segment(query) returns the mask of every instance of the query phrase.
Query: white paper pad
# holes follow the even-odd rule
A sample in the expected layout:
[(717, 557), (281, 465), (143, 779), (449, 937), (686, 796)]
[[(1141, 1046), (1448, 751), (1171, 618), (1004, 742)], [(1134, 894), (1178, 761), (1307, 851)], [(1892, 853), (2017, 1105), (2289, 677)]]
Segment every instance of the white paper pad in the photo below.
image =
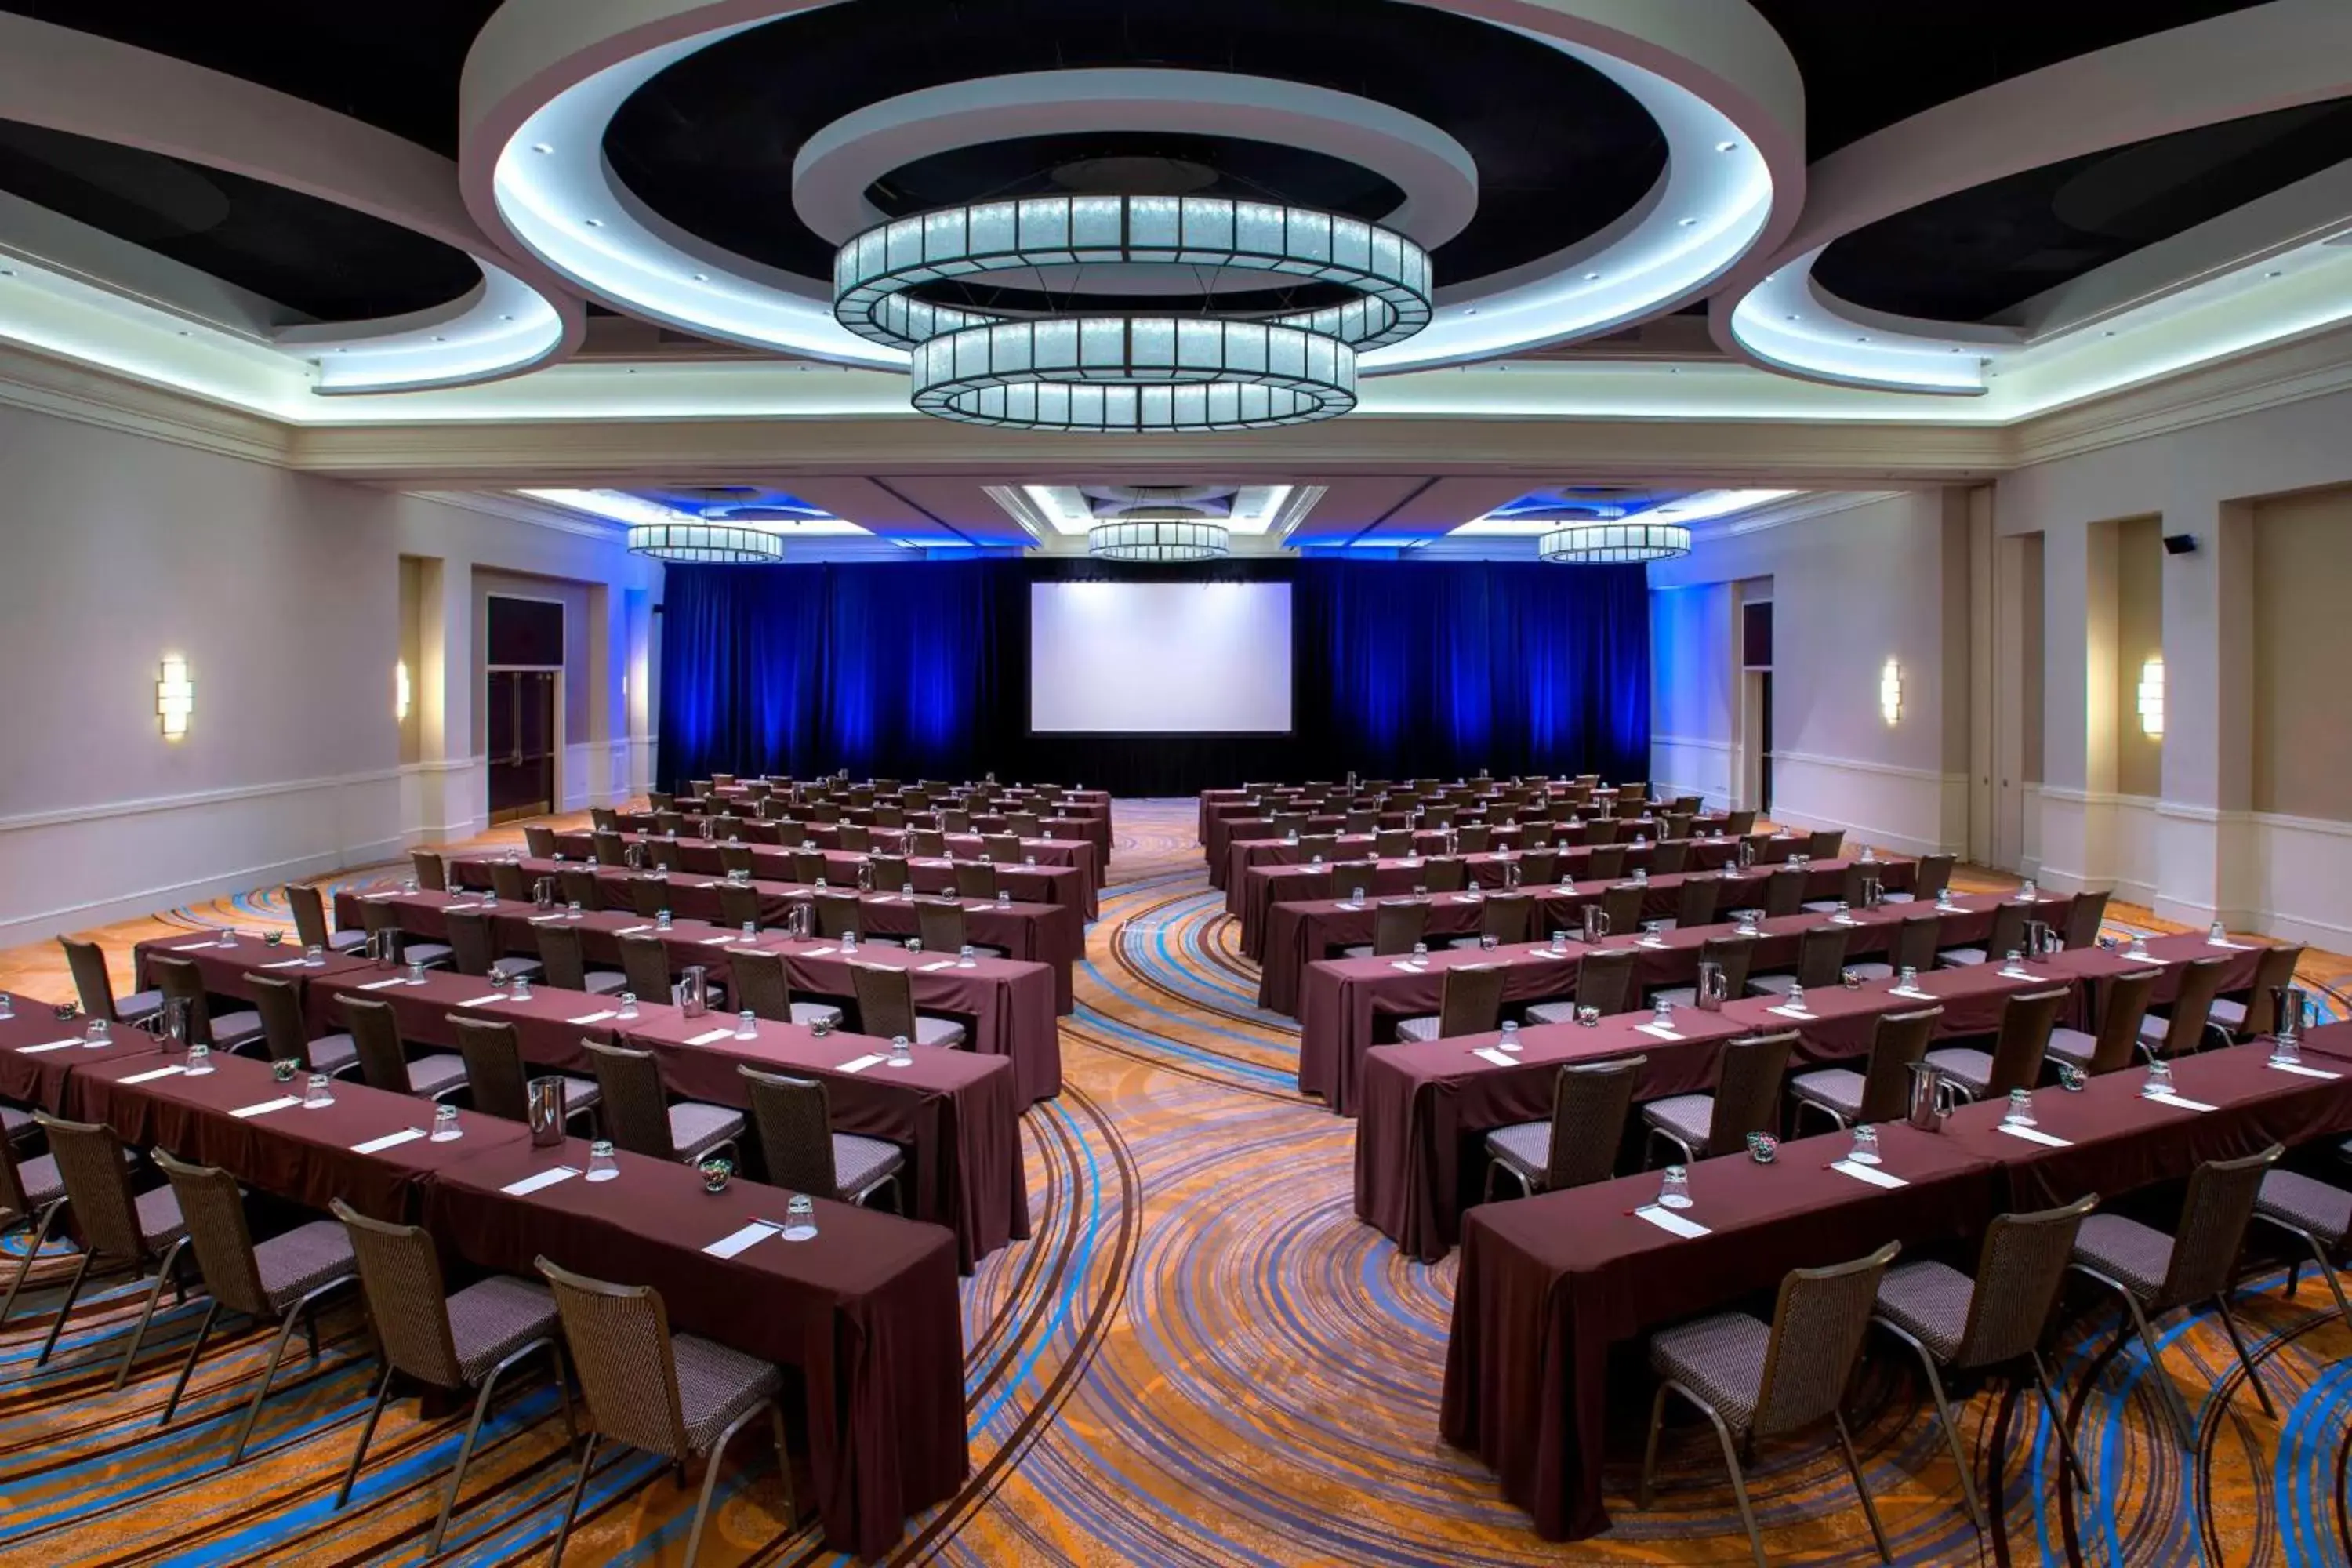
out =
[(730, 1258), (777, 1233), (776, 1227), (756, 1221), (701, 1248), (706, 1254), (721, 1258)]
[(637, 934), (656, 928), (650, 924), (640, 924), (624, 928), (619, 928), (614, 931), (615, 936), (622, 935)]
[(1891, 988), (1890, 994), (1910, 999), (1935, 1000), (1934, 994), (1914, 987), (1898, 987)]
[(1800, 1020), (1811, 1020), (1817, 1016), (1809, 1010), (1782, 1005), (1769, 1008), (1769, 1012), (1776, 1016)]
[(1996, 972), (2000, 977), (2012, 978), (2029, 981), (2034, 981), (2040, 979), (2025, 970), (2004, 967)]
[(1563, 961), (1570, 955), (1561, 952), (1556, 952), (1547, 948), (1531, 950), (1526, 956), (1531, 959), (1549, 962)]
[(1475, 1055), (1498, 1067), (1506, 1067), (1515, 1065), (1519, 1058), (1493, 1047), (1480, 1047), (1474, 1051)]
[(62, 1040), (28, 1045), (16, 1047), (18, 1054), (37, 1054), (82, 1045), (83, 1041), (78, 1038), (70, 1038)]
[[(2336, 1079), (2341, 1078), (2341, 1074), (2304, 1065), (2273, 1061), (2267, 1064), (2273, 1069), (2307, 1077), (2326, 1079)], [(26, 1047), (30, 1048), (48, 1048), (45, 1047)]]
[(500, 1003), (509, 999), (509, 993), (492, 993), (459, 1002), (454, 1005), (465, 1007), (473, 1007)]
[(1685, 1037), (1679, 1032), (1671, 1026), (1651, 1024), (1637, 1026), (1637, 1031), (1663, 1040), (1678, 1041)]
[(2214, 941), (2209, 937), (2206, 945), (2212, 947), (2236, 951), (2252, 951), (2254, 944), (2242, 943), (2227, 941)]
[(247, 1119), (298, 1106), (303, 1102), (299, 1096), (287, 1095), (274, 1100), (231, 1110), (229, 1114), (239, 1119)]
[(509, 1195), (527, 1195), (580, 1174), (579, 1170), (567, 1166), (559, 1166), (506, 1185), (500, 1191)]
[(307, 962), (305, 958), (299, 956), (289, 959), (263, 964), (257, 967), (268, 970), (279, 970), (301, 966)]
[(1644, 937), (1636, 941), (1633, 945), (1638, 948), (1657, 951), (1664, 951), (1670, 945), (1663, 940)]
[(364, 991), (373, 992), (404, 984), (404, 978), (396, 975), (392, 977), (361, 984), (358, 988)]
[(186, 1070), (183, 1065), (175, 1064), (128, 1076), (115, 1081), (121, 1085), (136, 1085), (183, 1073)]
[(1635, 1215), (1673, 1235), (1686, 1238), (1701, 1237), (1711, 1233), (1707, 1227), (1685, 1218), (1675, 1212), (1653, 1205), (1633, 1210)]
[(1478, 896), (1466, 893), (1451, 895), (1450, 901), (1459, 904), (1470, 904), (1484, 901)]
[(1402, 972), (1415, 973), (1425, 973), (1427, 966), (1425, 962), (1418, 963), (1409, 960), (1398, 960), (1391, 963), (1391, 967)]
[(567, 914), (556, 914), (531, 919), (528, 923), (534, 927), (542, 927), (565, 923), (568, 918)]
[(2126, 960), (2162, 966), (2167, 962), (2163, 959), (2149, 953), (2139, 953), (2125, 951), (2117, 955)]
[(354, 1145), (351, 1152), (362, 1154), (372, 1154), (427, 1137), (425, 1130), (412, 1127)]
[(575, 1026), (584, 1026), (597, 1023), (614, 1016), (614, 1011), (607, 1009), (568, 1019), (566, 1023)]
[(706, 890), (714, 889), (719, 885), (717, 881), (705, 881), (690, 885), (698, 890)]
[(1999, 1125), (1999, 1131), (2048, 1147), (2060, 1148), (2072, 1146), (2071, 1142), (2045, 1132), (2036, 1127), (2028, 1127), (2004, 1121)]
[(2217, 1107), (2184, 1098), (2177, 1094), (2168, 1093), (2158, 1095), (2147, 1095), (2142, 1097), (2154, 1102), (2199, 1112), (2210, 1112), (2215, 1110)]
[(479, 909), (483, 906), (478, 901), (453, 902), (445, 906), (445, 912), (459, 912)]
[(698, 944), (708, 947), (726, 945), (738, 940), (737, 934), (726, 933), (715, 937), (698, 940)]
[(1908, 1184), (1905, 1179), (1891, 1174), (1879, 1168), (1856, 1163), (1850, 1160), (1840, 1160), (1832, 1163), (1832, 1169), (1875, 1186), (1890, 1189), (1902, 1187)]
[(828, 955), (834, 953), (837, 949), (832, 945), (824, 945), (809, 950), (803, 956), (813, 957)]
[(216, 940), (176, 946), (171, 950), (176, 952), (185, 952), (202, 951), (220, 946)]
[(735, 1031), (731, 1026), (712, 1030), (690, 1038), (687, 1043), (693, 1046), (704, 1046), (734, 1037)]
[(849, 1074), (856, 1074), (879, 1064), (887, 1059), (884, 1056), (868, 1054), (853, 1059), (841, 1065), (836, 1070)]
[(956, 959), (939, 959), (917, 966), (919, 972), (928, 973), (955, 967), (957, 963)]

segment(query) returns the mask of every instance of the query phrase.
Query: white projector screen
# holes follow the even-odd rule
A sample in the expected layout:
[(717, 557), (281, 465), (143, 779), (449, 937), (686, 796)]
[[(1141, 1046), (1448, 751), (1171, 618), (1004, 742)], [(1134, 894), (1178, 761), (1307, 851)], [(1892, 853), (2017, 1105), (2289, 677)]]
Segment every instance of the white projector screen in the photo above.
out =
[(1291, 585), (1283, 583), (1081, 581), (1031, 584), (1030, 715), (1032, 731), (1065, 733), (1286, 733), (1292, 729)]

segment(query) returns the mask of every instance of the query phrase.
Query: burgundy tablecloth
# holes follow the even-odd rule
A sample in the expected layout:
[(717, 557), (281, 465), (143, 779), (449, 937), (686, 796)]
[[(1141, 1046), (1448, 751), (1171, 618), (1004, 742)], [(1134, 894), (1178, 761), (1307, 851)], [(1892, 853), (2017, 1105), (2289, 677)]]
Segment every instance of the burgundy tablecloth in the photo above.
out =
[(956, 1240), (945, 1228), (819, 1199), (819, 1237), (798, 1244), (772, 1237), (726, 1260), (702, 1250), (756, 1219), (782, 1219), (788, 1194), (740, 1180), (717, 1195), (704, 1193), (698, 1173), (681, 1164), (620, 1153), (620, 1178), (594, 1185), (576, 1177), (521, 1196), (504, 1187), (559, 1163), (584, 1170), (588, 1147), (576, 1141), (547, 1151), (523, 1144), (486, 1153), (443, 1173), (427, 1187), (426, 1224), (464, 1258), (479, 1267), (531, 1278), (538, 1258), (606, 1280), (653, 1285), (661, 1291), (671, 1324), (797, 1371), (805, 1396), (814, 1496), (829, 1548), (879, 1559), (901, 1538), (907, 1516), (952, 1495), (969, 1473)]
[(297, 1105), (241, 1119), (231, 1112), (303, 1093), (305, 1074), (282, 1083), (258, 1060), (215, 1052), (211, 1073), (191, 1077), (184, 1070), (141, 1083), (123, 1082), (164, 1066), (185, 1067), (185, 1056), (124, 1059), (77, 1070), (71, 1083), (79, 1118), (110, 1126), (127, 1145), (161, 1148), (188, 1162), (219, 1167), (248, 1184), (322, 1214), (338, 1196), (360, 1213), (391, 1223), (415, 1223), (423, 1213), (423, 1184), (470, 1157), (529, 1143), (525, 1126), (460, 1110), (460, 1138), (441, 1143), (424, 1137), (373, 1152), (361, 1153), (354, 1146), (410, 1128), (432, 1129), (434, 1108), (428, 1101), (342, 1079), (333, 1084), (334, 1103), (318, 1110)]
[[(1087, 921), (1097, 917), (1098, 894), (1087, 869), (1076, 864), (1082, 851), (1090, 869), (1090, 847), (1081, 843), (1058, 844), (1059, 860), (1028, 850), (1037, 864), (999, 864), (997, 881), (1023, 902), (1075, 904)], [(706, 877), (724, 875), (723, 843), (688, 835), (675, 841), (681, 870)], [(755, 879), (788, 882), (793, 880), (793, 851), (796, 847), (748, 841)], [(953, 858), (910, 858), (908, 874), (919, 892), (951, 891), (956, 884)], [(829, 885), (853, 888), (870, 855), (834, 846), (819, 845)], [(557, 834), (558, 851), (577, 861), (587, 862), (593, 859), (593, 835), (586, 830)], [(624, 832), (624, 843), (665, 842), (643, 832)], [(979, 840), (971, 837), (967, 859), (981, 859)], [(882, 852), (894, 853), (904, 834), (894, 829), (891, 846)]]
[(14, 1017), (0, 1021), (0, 1100), (68, 1116), (77, 1114), (68, 1088), (71, 1077), (85, 1067), (132, 1058), (151, 1058), (149, 1066), (162, 1065), (156, 1037), (136, 1027), (111, 1024), (105, 1043), (93, 1047), (85, 1042), (89, 1020), (79, 1015), (62, 1021), (55, 1016), (56, 1004), (12, 994)]
[(667, 1089), (681, 1098), (745, 1109), (750, 1099), (739, 1068), (824, 1082), (835, 1131), (887, 1140), (907, 1151), (908, 1163), (901, 1177), (911, 1217), (944, 1226), (956, 1232), (962, 1271), (999, 1247), (1031, 1235), (1020, 1131), (1024, 1102), (1015, 1090), (1013, 1063), (961, 1051), (918, 1048), (906, 1068), (893, 1068), (876, 1059), (887, 1054), (888, 1041), (837, 1032), (819, 1038), (805, 1027), (759, 1020), (752, 1039), (734, 1037), (735, 1023), (707, 1016), (692, 1019), (667, 1011), (623, 1030), (624, 1044), (656, 1054)]
[[(533, 1065), (584, 1075), (590, 1070), (583, 1039), (613, 1044), (628, 1023), (614, 1016), (617, 998), (535, 985), (528, 997), (517, 999), (511, 990), (497, 991), (485, 977), (462, 975), (447, 970), (427, 970), (420, 984), (377, 971), (328, 977), (313, 983), (306, 1020), (315, 1036), (349, 1029), (343, 1001), (355, 998), (389, 1004), (404, 1044), (446, 1052), (457, 1049), (457, 1030), (447, 1022), (451, 1016), (513, 1024), (522, 1058)], [(664, 1004), (641, 1003), (639, 1023), (677, 1011)], [(713, 1016), (709, 1027), (722, 1021)]]
[(1447, 1442), (1475, 1452), (1496, 1471), (1505, 1497), (1533, 1514), (1537, 1531), (1549, 1540), (1581, 1539), (1608, 1526), (1601, 1494), (1608, 1357), (1612, 1344), (1775, 1285), (1790, 1269), (1849, 1261), (1894, 1238), (1911, 1244), (1975, 1232), (1992, 1212), (1995, 1165), (1952, 1140), (1895, 1125), (1882, 1131), (1883, 1169), (1908, 1184), (1884, 1190), (1829, 1168), (1851, 1145), (1843, 1132), (1785, 1143), (1775, 1164), (1760, 1167), (1741, 1153), (1691, 1165), (1691, 1220), (1710, 1227), (1706, 1236), (1681, 1239), (1630, 1213), (1658, 1196), (1656, 1173), (1472, 1209), (1465, 1221), (1444, 1381), (1442, 1429)]
[(186, 935), (139, 942), (134, 950), (134, 967), (140, 989), (154, 987), (150, 961), (157, 955), (194, 961), (208, 994), (249, 1001), (254, 994), (247, 980), (254, 975), (293, 983), (299, 996), (312, 980), (371, 967), (370, 960), (344, 954), (322, 953), (317, 965), (308, 964), (301, 947), (289, 942), (274, 946), (249, 937), (240, 937), (233, 946), (221, 946), (216, 940), (197, 941)]

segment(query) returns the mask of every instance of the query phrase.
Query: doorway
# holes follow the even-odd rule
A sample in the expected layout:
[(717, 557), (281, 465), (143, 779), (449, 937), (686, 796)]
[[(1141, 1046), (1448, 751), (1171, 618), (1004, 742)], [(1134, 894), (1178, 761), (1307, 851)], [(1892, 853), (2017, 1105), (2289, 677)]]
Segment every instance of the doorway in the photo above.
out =
[(488, 674), (486, 740), (488, 771), (488, 816), (492, 826), (552, 814), (556, 796), (556, 670), (541, 668), (492, 669)]

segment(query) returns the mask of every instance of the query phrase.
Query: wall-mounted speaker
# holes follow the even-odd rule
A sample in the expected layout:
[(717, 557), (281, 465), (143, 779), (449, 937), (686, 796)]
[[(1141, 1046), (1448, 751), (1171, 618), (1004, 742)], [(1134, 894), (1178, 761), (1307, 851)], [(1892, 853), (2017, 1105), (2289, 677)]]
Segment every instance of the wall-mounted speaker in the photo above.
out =
[(2187, 532), (2163, 536), (2163, 543), (2168, 553), (2178, 555), (2194, 553), (2198, 547), (2198, 541), (2195, 535)]

